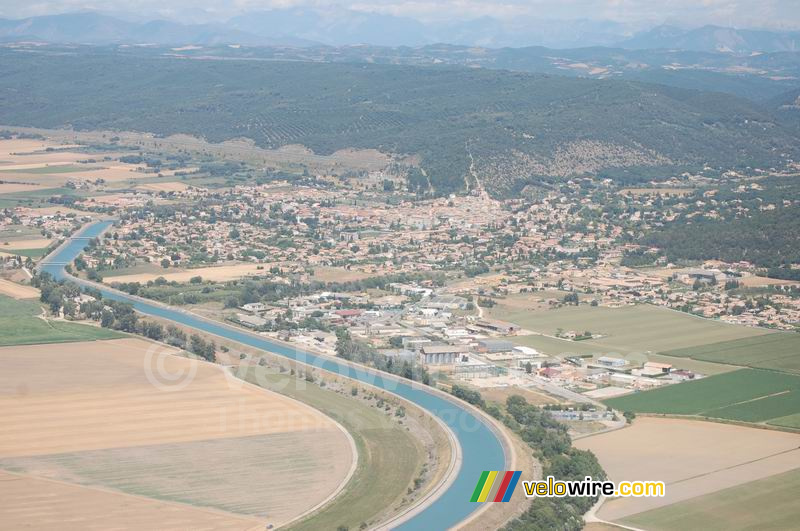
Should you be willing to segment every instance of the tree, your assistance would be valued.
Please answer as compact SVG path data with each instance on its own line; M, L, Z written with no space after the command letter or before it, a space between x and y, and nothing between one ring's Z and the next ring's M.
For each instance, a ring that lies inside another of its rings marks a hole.
M164 338L164 331L163 326L157 323L150 321L144 321L142 324L142 334L151 339L159 341Z
M124 314L115 321L115 328L128 332L132 333L136 332L137 326L138 318L136 314L132 312Z
M403 337L399 336L392 336L389 340L389 344L394 348L403 348Z
M563 302L566 304L573 304L577 306L579 303L579 298L577 292L570 292L572 293L567 293L563 298Z
M74 317L77 307L75 303L72 299L65 299L63 303L62 309L65 316Z
M102 327L107 328L111 328L114 322L114 315L110 310L104 309L101 314L101 319L100 323Z
M170 266L170 260L166 258L163 258L160 263L162 267L166 269L167 268Z
M529 360L525 365L525 370L527 374L532 374L533 370L533 367L531 362Z

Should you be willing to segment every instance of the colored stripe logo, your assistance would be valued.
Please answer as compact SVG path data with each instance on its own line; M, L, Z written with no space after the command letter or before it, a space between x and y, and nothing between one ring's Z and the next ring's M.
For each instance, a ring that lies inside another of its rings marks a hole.
M490 495L496 482L498 486L494 495L487 501L500 502L508 502L514 491L521 475L521 471L483 471L474 490L469 502L486 502ZM502 479L496 481L498 477Z

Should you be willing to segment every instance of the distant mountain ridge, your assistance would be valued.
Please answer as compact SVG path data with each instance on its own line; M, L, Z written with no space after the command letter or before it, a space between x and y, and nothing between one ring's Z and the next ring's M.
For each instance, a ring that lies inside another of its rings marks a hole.
M526 17L510 20L502 20L486 16L470 20L424 24L411 18L340 8L314 9L304 7L250 12L225 20L203 24L191 24L162 20L135 22L94 12L71 13L27 18L18 20L0 19L0 40L37 39L49 42L99 44L146 42L157 44L200 44L287 45L306 46L314 43L331 45L364 44L391 46L420 46L443 42L473 46L504 47L546 46L556 48L571 48L591 46L616 46L639 49L680 49L696 51L726 51L740 54L800 50L800 31L790 32L733 29L715 26L687 29L664 25L636 34L630 26L610 21L580 20L551 20Z
M122 15L118 17L94 12L84 12L34 17L18 20L0 19L0 41L41 40L49 43L194 45L235 44L254 46L282 45L303 47L321 44L335 46L362 44L385 46L423 46L441 43L492 48L515 48L535 46L563 49L601 46L634 49L677 49L690 51L725 52L745 55L760 52L800 51L800 31L790 32L733 29L715 26L687 29L663 25L634 35L632 27L611 21L585 20L551 20L528 17L506 20L486 16L466 21L459 20L426 24L411 18L340 8L291 8L249 12L229 19L200 24L189 24L166 20L143 20Z
M317 43L283 35L280 39L273 39L266 35L255 35L219 24L195 24L187 25L164 20L156 20L144 22L131 22L98 13L87 12L35 17L17 20L0 19L0 41L39 40L52 43L105 45L106 44L143 44L174 45L195 44L202 45L225 44L237 44L257 46L283 45L309 46Z
M114 43L191 44L295 45L304 46L315 44L335 45L364 44L387 46L420 46L443 42L473 46L512 47L539 45L563 48L590 45L610 45L630 34L631 30L622 24L606 21L577 20L559 21L523 18L509 22L487 17L470 20L431 24L424 24L411 18L337 8L317 9L292 8L249 12L232 18L204 24L187 24L163 20L134 22L120 17L91 12L72 13L28 18L19 20L0 19L0 41L21 40L39 40L54 43L110 44Z
M661 25L619 43L621 47L633 49L676 49L693 51L720 52L743 54L766 52L800 51L800 31L786 32L729 28L709 25L694 29L687 30L667 25Z

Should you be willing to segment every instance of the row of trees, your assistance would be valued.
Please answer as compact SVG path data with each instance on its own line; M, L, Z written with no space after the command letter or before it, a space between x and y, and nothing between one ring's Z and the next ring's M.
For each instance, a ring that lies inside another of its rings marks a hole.
M405 361L398 362L393 358L380 353L368 344L354 340L346 328L340 327L336 332L337 337L336 350L337 357L372 367L376 369L394 374L410 380L419 381L427 385L431 385L431 378L425 367Z
M543 477L552 476L564 481L577 481L589 476L598 481L606 479L606 475L593 453L572 447L567 427L555 420L549 412L527 402L523 396L515 395L506 399L505 412L495 405L486 403L480 393L454 384L451 389L452 394L480 408L501 421L510 429L518 434L531 448L543 467ZM597 500L592 497L578 497L548 498L536 497L523 514L503 528L507 531L547 531L555 529L566 531L578 531L584 528L583 516Z
M65 317L75 317L82 316L99 322L102 327L140 335L158 341L163 341L171 345L188 351L209 361L215 361L217 347L213 341L207 341L197 334L188 335L174 325L164 326L157 322L141 318L130 303L103 298L101 292L87 287L83 292L91 297L82 301L79 297L83 291L74 283L63 281L56 281L45 271L34 276L31 281L32 285L39 288L41 292L40 300L48 305L49 310L55 314L63 311Z

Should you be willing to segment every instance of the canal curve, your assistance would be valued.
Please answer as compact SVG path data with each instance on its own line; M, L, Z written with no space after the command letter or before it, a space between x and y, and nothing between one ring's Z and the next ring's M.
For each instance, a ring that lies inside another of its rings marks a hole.
M69 275L63 268L83 252L89 240L100 235L111 225L112 221L100 221L87 226L42 261L38 270L50 273L56 280L67 279L99 290L104 298L128 302L140 313L167 320L274 354L309 364L320 369L336 373L387 390L423 408L438 418L451 429L461 448L461 465L455 478L440 496L426 507L395 527L404 530L432 530L447 529L463 521L482 505L469 502L470 496L483 470L504 470L506 461L505 451L499 435L487 420L464 406L449 399L419 383L393 377L299 349L224 324L209 320L188 312L109 289L102 285L77 279Z

